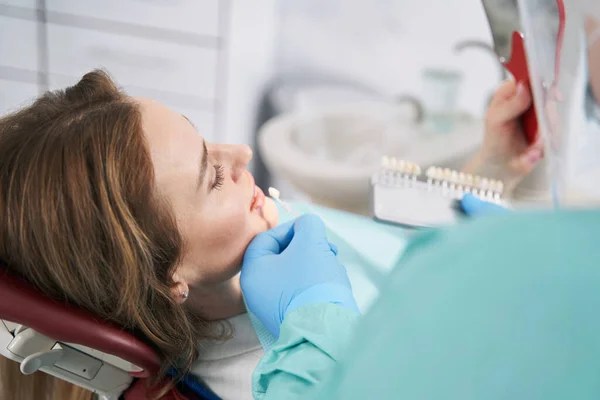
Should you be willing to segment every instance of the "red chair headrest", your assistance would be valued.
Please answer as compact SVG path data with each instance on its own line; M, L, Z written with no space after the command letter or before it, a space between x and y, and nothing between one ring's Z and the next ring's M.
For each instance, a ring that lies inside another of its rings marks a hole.
M141 374L136 372L136 376L147 377L155 374L158 370L160 361L157 353L148 345L131 334L112 323L96 318L89 313L72 305L55 301L43 295L26 282L10 273L4 265L0 263L0 318L30 327L44 335L61 342L77 344L95 349L121 358L138 366L144 370Z

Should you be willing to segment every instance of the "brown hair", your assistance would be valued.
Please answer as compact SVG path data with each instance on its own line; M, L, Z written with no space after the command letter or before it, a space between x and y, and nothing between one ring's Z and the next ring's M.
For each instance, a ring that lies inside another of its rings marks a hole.
M0 356L0 400L90 400L94 399L94 394L87 390L51 376L42 372L37 372L31 375L25 375L21 374L18 363Z
M105 72L94 71L87 74L74 86L45 94L29 106L0 120L0 257L13 270L49 296L69 301L104 319L112 321L130 331L142 334L158 352L162 361L160 377L164 377L169 366L180 365L182 373L187 371L197 357L197 339L210 337L208 325L200 321L174 300L171 295L172 275L182 255L183 241L170 207L155 189L153 167L141 125L139 106L118 89Z

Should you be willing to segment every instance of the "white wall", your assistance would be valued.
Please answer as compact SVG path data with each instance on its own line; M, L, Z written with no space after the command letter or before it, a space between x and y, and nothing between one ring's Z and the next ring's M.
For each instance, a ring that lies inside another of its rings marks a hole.
M420 95L421 89L420 74L424 66L440 66L450 63L457 65L463 71L465 78L460 103L461 107L475 114L481 114L486 100L499 81L499 68L492 55L475 50L468 50L458 57L452 53L453 46L463 39L477 39L491 43L491 37L481 2L477 0L320 0L281 0L282 27L277 48L277 63L280 71L300 71L304 69L314 69L334 72L372 85L389 94L408 93Z
M7 0L0 0L0 115L21 105L26 101L49 89L61 88L76 83L84 73L96 68L105 68L129 94L147 96L162 102L187 116L208 140L220 140L221 133L214 127L220 119L218 105L223 101L222 74L228 68L221 60L229 49L221 43L227 43L228 39L220 21L230 19L227 6L232 0L185 0L143 3L131 0L107 0L100 2L93 0L48 0L44 2Z
M41 3L31 0L0 0L0 114L17 107L41 92L74 84L84 73L94 68L105 67L130 94L155 98L187 116L209 141L250 143L253 134L256 105L261 87L271 74L275 23L275 0L187 0L152 2L128 0L107 0L99 3L94 0L51 0Z
M27 12L27 5L34 9L36 2L0 0L0 48L2 55L0 66L9 68L10 75L0 74L0 87L3 109L22 101L14 85L37 85L39 72L48 79L51 87L61 86L77 79L79 74L92 67L107 66L114 73L123 62L118 59L90 59L83 50L90 50L94 44L92 38L117 37L114 43L124 47L129 42L132 56L143 50L137 43L156 41L157 46L149 46L148 52L162 53L158 45L176 50L181 44L180 35L189 46L201 32L180 33L187 30L211 29L210 35L221 41L217 49L207 44L218 57L218 69L215 82L206 84L206 89L214 84L214 96L203 95L191 103L184 95L172 103L191 115L209 136L222 141L250 143L254 132L257 103L265 83L275 73L288 70L297 71L308 69L328 70L373 85L390 94L405 92L420 94L419 73L426 64L444 64L452 46L459 40L477 38L489 41L489 34L479 0L205 0L198 2L191 0L162 4L154 9L171 8L166 19L156 18L148 12L142 17L134 12L134 2L111 0L104 8L89 0L70 10L66 0L47 1L49 61L69 58L53 56L66 51L79 52L79 63L64 65L62 69L51 62L49 66L60 71L46 71L45 65L37 65L39 43L35 43L40 25L34 12ZM459 58L458 62L466 77L461 104L467 109L476 113L497 81L498 69L489 55L470 50ZM22 28L10 28L15 24L30 27L32 43L22 43L19 51L14 50L10 41L2 42L2 38L8 39ZM180 20L179 16L188 14L200 17L195 24L169 25L169 21ZM177 79L181 74L174 70L171 93L184 93L188 88ZM160 96L139 83L132 91L155 97ZM220 9L218 22L205 20L214 13L217 1ZM21 66L19 55L30 53L32 60ZM204 97L215 103L201 110ZM127 77L124 73L115 76L127 86ZM78 34L56 36L60 29ZM14 68L27 75L16 79ZM173 57L169 58L186 62L186 57ZM195 110L189 111L182 106L181 101ZM167 79L153 82L164 85ZM198 12L198 7L205 7L207 11ZM8 82L15 77L15 84Z
M227 57L228 68L226 74L224 93L225 93L224 109L219 125L220 130L224 133L221 137L226 143L251 143L255 125L258 102L262 89L273 73L273 62L277 20L276 7L277 0L235 0L231 1L230 19L227 36L229 39Z

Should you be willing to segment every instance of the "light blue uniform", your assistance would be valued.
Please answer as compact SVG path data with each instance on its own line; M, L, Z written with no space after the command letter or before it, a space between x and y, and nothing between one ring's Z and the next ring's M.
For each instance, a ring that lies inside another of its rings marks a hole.
M346 268L358 308L364 314L374 302L379 293L379 289L403 252L413 231L393 225L379 223L370 218L341 211L303 203L291 203L295 211L303 214L308 213L316 213L325 221L328 239L337 247L338 252L337 257ZM255 330L265 351L269 351L276 338L265 329L255 316L250 311L249 315ZM288 212L280 207L280 225L294 219Z
M315 303L291 311L281 323L281 335L255 370L255 397L261 399L361 399L370 398L441 399L600 399L600 316L600 211L505 215L485 218L447 230L426 232L410 244L399 267L392 271L378 301L364 318L333 304ZM357 323L356 336L352 338Z

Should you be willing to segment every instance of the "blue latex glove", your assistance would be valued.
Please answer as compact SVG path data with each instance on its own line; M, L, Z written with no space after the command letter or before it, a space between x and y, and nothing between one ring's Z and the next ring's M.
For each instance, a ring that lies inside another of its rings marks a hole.
M498 213L504 213L509 211L507 209L494 203L488 202L480 199L469 193L464 195L460 203L463 210L468 216L476 216L493 214Z
M279 337L280 326L286 314L292 310L305 305L321 302L330 302L359 313L352 291L345 267L337 260L337 249L328 241L324 224L318 216L308 214L260 234L250 243L245 253L241 274L241 286L248 308L275 337Z

